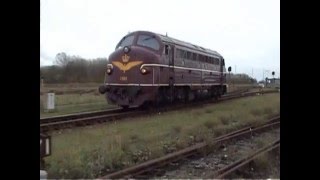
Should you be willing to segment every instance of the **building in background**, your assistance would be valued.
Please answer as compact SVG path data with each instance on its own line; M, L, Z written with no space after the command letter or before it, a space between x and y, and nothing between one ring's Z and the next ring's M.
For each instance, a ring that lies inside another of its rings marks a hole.
M279 88L280 90L280 78L269 78L271 79L267 78L266 77L265 86L265 87L272 88Z

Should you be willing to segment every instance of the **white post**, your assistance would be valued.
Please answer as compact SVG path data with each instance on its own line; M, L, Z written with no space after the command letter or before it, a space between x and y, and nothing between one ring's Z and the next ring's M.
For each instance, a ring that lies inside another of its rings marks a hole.
M40 170L40 179L46 180L47 178L47 172L43 170Z
M55 94L53 93L48 93L47 96L47 110L51 110L55 109Z

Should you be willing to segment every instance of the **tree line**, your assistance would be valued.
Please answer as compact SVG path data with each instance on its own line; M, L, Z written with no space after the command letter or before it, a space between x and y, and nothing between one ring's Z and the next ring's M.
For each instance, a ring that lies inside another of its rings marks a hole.
M104 81L104 76L106 68L107 62L107 58L86 59L79 56L70 56L63 52L57 54L55 60L55 65L40 67L40 78L44 79L45 83L79 83L96 82L100 83Z
M257 83L257 80L248 75L243 73L241 74L236 74L230 73L229 75L229 72L226 76L226 79L227 83L245 84L250 84Z

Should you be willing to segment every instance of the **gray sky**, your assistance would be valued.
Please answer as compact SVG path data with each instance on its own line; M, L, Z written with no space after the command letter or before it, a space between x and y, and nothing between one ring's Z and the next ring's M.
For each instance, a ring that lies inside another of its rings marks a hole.
M265 72L265 76L271 77L271 71L276 71L276 77L280 76L280 0L275 0L41 0L40 47L40 66L47 65L52 65L56 54L60 52L65 52L70 55L77 55L86 58L108 57L120 39L130 31L145 30L163 34L167 32L169 36L214 50L218 51L225 59L227 66L232 66L232 70L241 73L253 74L258 80L262 79L264 69L270 72Z

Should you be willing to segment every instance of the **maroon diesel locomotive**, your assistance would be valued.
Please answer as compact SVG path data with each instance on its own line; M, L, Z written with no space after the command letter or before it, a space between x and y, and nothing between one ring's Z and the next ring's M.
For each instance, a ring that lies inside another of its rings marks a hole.
M148 103L154 103L156 104L177 101L190 101L205 97L219 97L227 92L225 63L222 56L215 51L211 50L166 36L146 31L137 31L128 34L122 38L116 47L116 50L109 56L104 84L99 87L99 93L105 94L108 103L118 105L123 107L138 106Z

